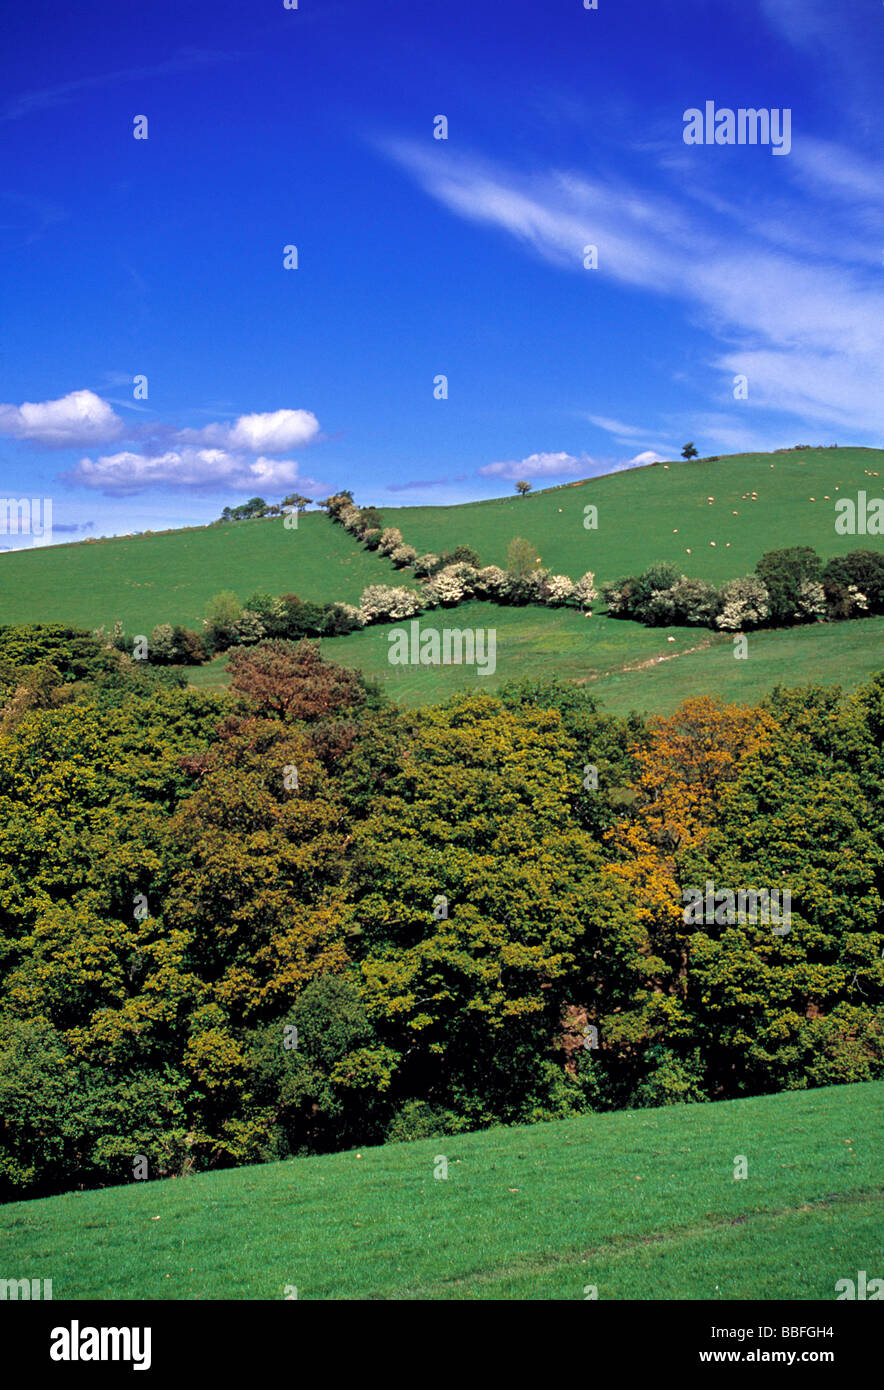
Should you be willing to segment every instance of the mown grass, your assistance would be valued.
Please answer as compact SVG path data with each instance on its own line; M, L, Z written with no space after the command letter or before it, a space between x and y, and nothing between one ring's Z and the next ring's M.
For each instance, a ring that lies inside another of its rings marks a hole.
M884 1181L880 1159L884 1137L884 1081L703 1105L622 1112L372 1148L237 1170L12 1204L0 1210L5 1276L53 1278L54 1298L279 1299L292 1284L301 1299L583 1299L586 1285L596 1285L599 1299L834 1299L840 1278L884 1277ZM748 1159L748 1179L734 1180L736 1155ZM448 1179L434 1178L440 1155L448 1160Z

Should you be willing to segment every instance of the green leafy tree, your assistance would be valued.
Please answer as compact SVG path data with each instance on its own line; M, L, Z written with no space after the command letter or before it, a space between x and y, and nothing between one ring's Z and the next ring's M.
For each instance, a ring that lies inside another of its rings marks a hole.
M801 616L802 598L802 587L807 583L819 583L823 568L821 559L811 547L795 546L765 553L755 566L755 573L768 591L771 621L775 623L792 624Z

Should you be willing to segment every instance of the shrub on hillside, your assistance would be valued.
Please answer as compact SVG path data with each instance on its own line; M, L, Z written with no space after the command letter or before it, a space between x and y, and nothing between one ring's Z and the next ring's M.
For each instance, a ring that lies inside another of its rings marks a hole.
M501 595L506 586L507 579L506 572L498 566L490 565L477 570L474 585L475 596L479 598L498 599Z
M857 550L831 560L826 565L821 576L830 606L835 607L846 602L847 612L842 616L849 616L852 608L863 611L858 604L850 601L850 591L852 587L866 599L866 611L877 613L884 612L884 554L867 550Z
M322 635L327 636L345 635L362 627L363 621L360 609L352 605L344 603L332 603L327 608L322 631Z
M477 569L481 567L481 561L476 551L467 545L459 545L450 551L443 551L435 563L435 570L443 569L455 564L465 564Z
M423 578L428 577L439 564L440 557L432 553L425 553L414 560L413 567L414 573L419 578Z
M412 617L421 611L424 605L420 595L405 587L396 587L385 585L373 585L367 587L362 594L360 604L361 619L364 624L379 622L398 621Z
M685 578L674 564L668 563L656 563L638 576L630 576L605 584L603 590L608 609L609 615L630 618L654 625L674 621L668 614L671 604L660 602L660 595L666 593Z
M540 566L541 561L532 542L522 537L514 537L509 543L507 551L507 563L506 567L508 574L521 578L525 577Z
M475 568L467 564L452 564L435 573L422 584L423 597L428 606L452 606L473 597L477 575Z
M155 664L172 664L175 658L174 630L171 624L157 624L150 633L148 641L148 659Z
M759 626L767 620L770 614L769 597L764 584L753 575L728 581L720 590L721 610L714 621L721 630L738 631Z
M403 538L401 533L397 528L391 527L387 527L382 530L377 549L381 554L390 555L397 548L403 544Z
M400 568L411 566L417 557L417 550L412 546L407 544L403 544L398 546L390 553L390 557L395 567Z
M800 586L794 616L797 621L823 621L827 615L827 603L825 590L823 585L817 581L803 580Z
M266 630L259 614L247 608L243 608L235 624L235 640L238 644L247 645L260 641L266 634Z
M238 641L238 630L237 626L243 610L237 596L231 591L224 591L210 598L203 623L205 639L210 649L214 651L223 651Z
M544 587L550 576L548 569L536 568L524 573L518 573L507 569L505 581L500 594L500 601L508 605L517 606L543 602Z
M823 568L821 559L811 547L795 546L765 553L755 567L755 574L767 590L771 622L789 624L795 622L801 613L802 586L806 581L820 583Z
M360 673L323 660L316 642L303 641L298 643L264 641L247 651L234 651L227 665L232 677L231 691L250 697L258 714L309 721L327 717L345 708L358 708L366 702L366 687Z
M544 602L551 606L559 606L569 602L574 597L576 585L567 575L550 575L543 584L542 591Z
M719 590L703 581L682 576L675 584L668 588L655 591L646 602L642 611L642 620L651 625L672 625L699 624L711 626L720 609L721 603Z
M589 610L592 603L598 596L595 584L595 577L593 572L588 571L577 582L574 589L573 598L577 605L585 610Z
M265 592L257 592L245 601L244 608L259 616L267 638L282 637L286 635L286 608L282 598Z

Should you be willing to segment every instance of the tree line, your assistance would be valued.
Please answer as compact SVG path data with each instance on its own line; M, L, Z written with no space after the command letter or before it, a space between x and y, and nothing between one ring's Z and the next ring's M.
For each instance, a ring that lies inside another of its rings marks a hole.
M531 679L415 712L396 710L364 676L323 660L314 642L264 641L232 653L229 693L188 690L180 673L148 667L78 631L54 625L0 629L0 1192L9 1198L131 1180L138 1155L153 1178L377 1142L619 1108L719 1098L869 1079L884 1070L882 928L884 672L851 696L814 686L776 691L757 709L694 698L668 718L610 717L582 687ZM710 879L730 887L788 884L793 898L791 932L779 937L760 924L684 924L682 890Z

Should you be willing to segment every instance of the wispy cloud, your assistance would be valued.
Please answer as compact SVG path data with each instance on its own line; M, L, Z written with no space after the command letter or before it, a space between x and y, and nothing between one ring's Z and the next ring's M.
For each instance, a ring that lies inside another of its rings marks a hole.
M425 480L413 480L401 483L389 484L384 491L392 493L411 491L418 491L424 488L434 488L467 481L468 475L462 474L450 477Z
M135 80L177 74L231 60L236 55L195 48L183 48L162 63L84 77L50 87L25 92L11 98L0 111L0 121L9 121L65 104L75 99L82 92L126 83Z
M721 394L726 375L748 374L752 406L838 428L846 435L877 434L883 421L879 366L884 356L884 288L866 264L845 265L826 253L825 235L819 236L813 256L763 245L715 209L626 184L622 181L558 171L533 177L452 152L436 158L415 145L399 142L386 149L433 197L460 216L503 230L545 260L577 274L600 274L624 285L681 300L709 333L710 397ZM598 271L588 272L583 265L583 247L589 243L598 246ZM808 207L796 205L795 216L807 220ZM854 178L865 173L854 163Z

